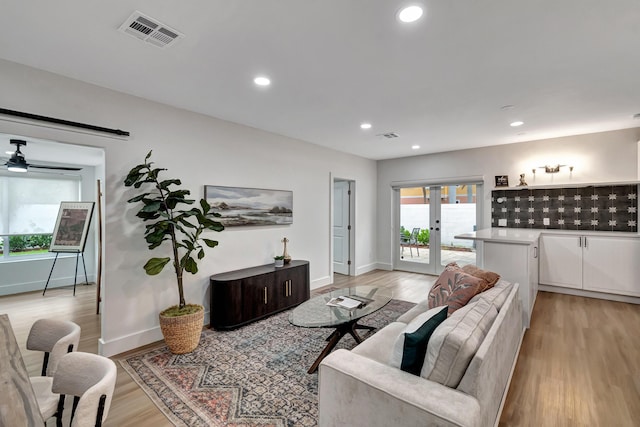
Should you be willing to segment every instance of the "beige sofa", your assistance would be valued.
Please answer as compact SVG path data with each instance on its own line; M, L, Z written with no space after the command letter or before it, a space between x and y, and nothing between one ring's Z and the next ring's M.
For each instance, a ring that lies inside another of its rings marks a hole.
M477 295L464 307L453 314L438 327L429 340L426 359L439 350L432 348L462 337L463 347L471 343L472 351L465 358L464 351L454 355L450 351L445 355L454 360L445 360L444 375L431 373L431 377L442 377L437 381L425 378L425 367L419 377L389 365L394 342L415 316L427 310L426 300L419 304L392 323L377 332L351 351L337 350L324 359L319 368L319 423L320 427L339 426L476 426L488 427L497 425L519 350L523 332L521 303L518 297L518 284L510 284L501 280L494 289ZM486 314L487 326L483 332L469 325L470 319L477 319L478 310ZM455 379L455 369L459 369L461 378Z

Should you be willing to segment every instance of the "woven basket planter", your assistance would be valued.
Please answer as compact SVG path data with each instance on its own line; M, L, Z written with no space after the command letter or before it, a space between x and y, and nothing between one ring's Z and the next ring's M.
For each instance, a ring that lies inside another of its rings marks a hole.
M203 326L204 318L204 306L198 312L191 314L174 317L168 317L160 313L159 317L161 329L166 343L170 351L175 354L183 354L192 352L197 346L199 342Z

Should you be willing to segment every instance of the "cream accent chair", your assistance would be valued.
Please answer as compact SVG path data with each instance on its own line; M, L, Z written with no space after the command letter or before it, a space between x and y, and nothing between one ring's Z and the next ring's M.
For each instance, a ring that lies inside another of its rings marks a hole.
M65 398L68 394L74 396L70 427L78 427L101 426L108 414L115 387L117 372L116 364L107 357L83 352L71 352L62 357L54 374L52 388L49 393L59 399L57 425L62 427L62 416ZM38 396L39 401L42 396Z
M41 376L30 377L31 384L37 397L41 413L45 421L56 414L59 401L58 397L52 393L53 376L62 357L68 353L77 350L79 343L81 328L74 322L51 319L39 319L31 326L27 341L27 349L44 352L44 357Z

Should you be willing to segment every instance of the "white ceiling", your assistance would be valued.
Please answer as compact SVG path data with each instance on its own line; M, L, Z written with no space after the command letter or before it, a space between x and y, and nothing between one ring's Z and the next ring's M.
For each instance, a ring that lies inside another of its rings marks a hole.
M427 9L424 18L412 24L400 24L394 15L409 2L385 0L192 0L122 0L110 1L62 0L3 1L0 13L0 57L134 95L374 159L389 158L640 126L633 115L640 112L640 0L482 0L417 0ZM136 9L186 35L172 47L161 49L116 31ZM269 75L272 86L258 90L251 81L258 74ZM390 140L376 135L396 132L400 137ZM514 119L526 122L519 129L508 126ZM374 125L367 131L358 127L364 120Z

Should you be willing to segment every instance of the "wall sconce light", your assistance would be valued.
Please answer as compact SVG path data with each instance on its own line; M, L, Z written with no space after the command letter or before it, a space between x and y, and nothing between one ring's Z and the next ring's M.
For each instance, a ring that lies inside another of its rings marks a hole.
M556 173L560 172L560 168L568 165L562 165L558 164L554 166L547 165L538 167L540 169L544 169L546 174L547 173ZM574 168L573 166L569 166L570 173L571 172L572 172ZM531 171L535 174L535 168Z

